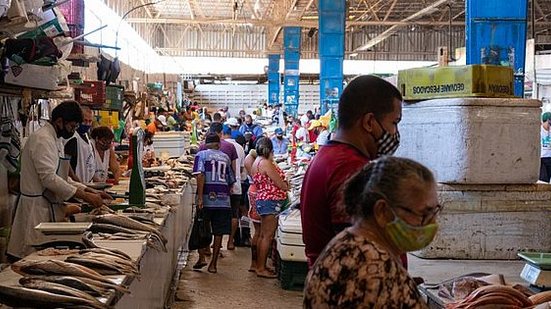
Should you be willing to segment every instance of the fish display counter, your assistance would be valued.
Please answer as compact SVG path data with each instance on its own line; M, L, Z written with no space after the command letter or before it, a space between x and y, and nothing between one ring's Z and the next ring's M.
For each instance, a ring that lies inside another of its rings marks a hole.
M35 252L0 272L0 308L10 308L9 305L36 308L54 307L119 308L163 308L169 305L177 287L174 283L177 279L179 271L178 267L181 256L186 250L192 224L193 204L196 185L186 166L186 170L168 170L161 173L147 175L146 205L131 205L124 199L128 191L128 181L124 181L108 190L115 198L112 206L95 209L91 213L75 215L76 221L83 222L91 221L91 227L82 235L82 242L86 249L71 249L49 248Z

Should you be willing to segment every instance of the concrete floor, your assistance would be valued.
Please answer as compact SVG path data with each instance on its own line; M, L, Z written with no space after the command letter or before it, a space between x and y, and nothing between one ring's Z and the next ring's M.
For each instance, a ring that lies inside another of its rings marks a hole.
M250 248L236 248L235 252L223 250L224 258L219 259L218 274L211 274L206 271L206 267L201 271L193 271L191 267L197 259L197 253L190 254L188 265L182 270L175 304L171 307L176 309L193 308L302 308L302 291L286 291L280 288L277 280L257 278L255 274L247 271L250 261ZM409 255L409 271L412 276L424 278L426 283L438 283L448 279L467 274L477 272L496 274L503 274L509 283L522 283L519 275L524 263L517 261L477 261L455 260L428 260Z

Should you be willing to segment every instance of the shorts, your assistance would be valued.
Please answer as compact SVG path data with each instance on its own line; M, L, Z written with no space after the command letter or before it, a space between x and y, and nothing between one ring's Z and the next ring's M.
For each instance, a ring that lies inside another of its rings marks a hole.
M241 202L242 195L239 195L233 194L231 195L230 196L230 201L232 214L232 218L235 219L239 218L239 214Z
M257 212L260 216L271 215L278 215L281 211L284 205L285 201L286 200L256 200L256 206Z
M210 223L212 230L212 234L216 236L227 235L231 235L231 209L223 209L203 208L204 220Z

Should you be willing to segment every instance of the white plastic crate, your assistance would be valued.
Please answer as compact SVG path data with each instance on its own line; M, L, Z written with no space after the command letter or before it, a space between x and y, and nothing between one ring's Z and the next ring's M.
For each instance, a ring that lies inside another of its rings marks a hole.
M169 157L180 157L184 152L187 146L185 140L185 136L186 136L184 132L157 132L153 138L153 145L155 152L156 157L160 158L164 152L168 153Z
M413 159L427 166L434 171L439 182L450 183L476 183L481 184L502 183L534 183L538 180L540 156L540 125L541 103L537 100L490 98L458 98L422 101L414 104L408 104L403 107L402 121L399 126L401 135L401 143L396 155Z

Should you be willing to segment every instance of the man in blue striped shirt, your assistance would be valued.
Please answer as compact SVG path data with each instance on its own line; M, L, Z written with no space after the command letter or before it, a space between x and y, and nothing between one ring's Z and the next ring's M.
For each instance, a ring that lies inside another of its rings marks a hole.
M217 273L217 261L219 256L223 234L228 236L231 232L231 219L230 190L231 186L236 180L231 165L230 159L224 152L220 151L220 137L215 133L212 132L207 134L205 141L206 150L199 151L195 157L193 173L197 176L197 205L199 209L203 209L204 219L210 223L214 237L213 254L208 269L210 273ZM199 249L199 259L193 267L195 269L200 269L206 265L204 249Z

